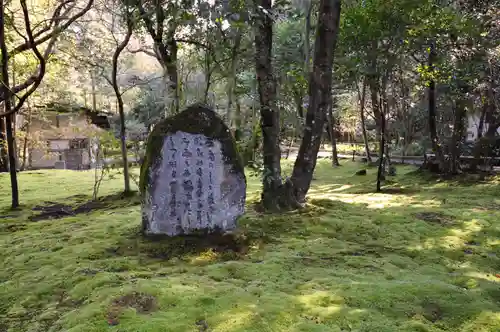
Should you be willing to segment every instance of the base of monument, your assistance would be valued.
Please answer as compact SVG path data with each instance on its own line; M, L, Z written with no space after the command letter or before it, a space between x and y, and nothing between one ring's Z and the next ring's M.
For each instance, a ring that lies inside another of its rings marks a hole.
M198 236L217 235L221 236L226 235L231 235L235 233L236 227L229 228L223 229L219 227L212 228L194 229L187 230L185 229L179 229L174 233L164 232L158 231L154 231L149 227L147 221L145 224L143 221L143 235L147 237L167 237Z

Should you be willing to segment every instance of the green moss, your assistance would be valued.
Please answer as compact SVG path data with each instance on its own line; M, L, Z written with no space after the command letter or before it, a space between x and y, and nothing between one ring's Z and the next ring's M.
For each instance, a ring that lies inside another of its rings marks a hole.
M30 222L31 208L46 200L73 205L82 204L81 194L91 194L94 172L55 171L23 172L19 174L23 210L8 212L10 198L7 191L0 192L0 330L45 332L118 330L126 332L197 331L206 324L210 331L252 332L283 331L491 332L500 330L500 269L500 193L498 178L475 185L439 181L406 174L414 168L402 167L385 193L374 194L376 169L369 169L366 177L352 176L361 165L347 162L340 168L331 168L328 161L319 161L306 210L278 215L263 214L253 209L261 187L258 178L249 179L247 214L241 218L239 230L230 237L159 239L146 239L140 236L140 208L136 205L122 204L119 198L108 209L60 219ZM103 181L101 196L108 196L122 190L121 177ZM419 219L423 216L443 216L454 223L442 223ZM8 174L0 174L0 188L8 188ZM108 318L117 319L118 326L109 326ZM284 161L284 173L289 172L291 163Z
M235 172L244 174L243 165L241 158L237 151L237 147L234 139L229 129L222 120L210 109L200 104L195 104L176 115L163 120L156 124L147 141L146 151L143 163L141 167L140 182L139 186L142 192L145 190L150 169L153 161L160 157L165 136L180 131L193 134L201 134L211 139L218 140L221 144L222 152L225 157L227 162L231 163Z

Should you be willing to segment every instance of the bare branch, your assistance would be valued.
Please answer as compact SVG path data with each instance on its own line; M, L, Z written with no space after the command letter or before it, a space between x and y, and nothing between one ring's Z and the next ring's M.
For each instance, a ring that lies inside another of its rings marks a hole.
M66 30L71 24L81 17L90 10L95 0L88 0L87 5L73 16L70 18L63 24L59 26L56 24L50 33L43 36L41 36L45 31L40 33L40 36L36 37L33 42L24 43L13 49L10 53L11 56L25 51L33 48L32 43L33 43L35 47L49 40L55 36L59 35L62 31ZM55 11L55 14L62 9L63 4L69 3L69 1L62 3ZM56 23L61 19L59 16L53 16L53 22Z
M138 86L148 84L153 81L158 80L163 78L163 76L154 76L150 78L144 80L138 84L132 84L122 89L121 95L123 95L128 91Z
M127 49L128 52L134 54L139 53L143 53L147 55L152 57L157 58L157 55L153 51L142 48L138 48L140 49L133 50Z
M20 110L24 103L31 94L37 89L41 82L45 73L46 60L45 56L41 54L37 48L33 35L31 28L30 20L28 10L26 3L26 0L20 0L23 12L24 19L26 32L28 36L28 41L39 62L39 70L30 89L20 98L16 106L11 110L7 112L0 113L0 118L8 115L13 114ZM51 40L52 45L54 44L57 37L56 34ZM51 47L47 47L46 53L50 52ZM8 94L4 97L11 98Z
M205 44L201 42L195 40L179 39L175 39L175 42L179 43L183 43L195 45L199 47L203 48L207 50L211 50L211 49L210 45Z
M37 46L46 41L50 41L49 42L43 56L43 63L41 60L37 72L31 76L24 82L10 89L10 93L15 95L19 92L25 90L35 83L34 90L41 84L37 81L42 78L44 74L46 61L51 53L57 39L61 32L65 30L68 26L86 13L91 7L94 1L95 0L89 0L87 6L72 17L63 25L59 25L60 17L56 17L56 13L61 11L64 5L72 2L74 0L67 0L56 9L52 21L54 22L54 26L52 32L42 37L37 40L32 30L29 20L29 15L23 8L23 14L26 24L28 24L27 31L28 37L30 37L27 42L19 46L9 53L9 56L11 56L29 49L32 49L34 53L38 52ZM5 100L5 95L0 92L0 102ZM64 16L74 7L74 5L65 11ZM32 94L35 90L31 91L32 87L28 95Z
M39 31L35 32L34 34L34 38L38 38L40 36L44 33L50 30L54 23L55 24L56 24L61 20L65 18L61 15L62 8L66 5L72 2L74 2L74 0L68 0L64 1L55 9L53 14L51 18L43 21L34 26L33 27L33 31L35 31L40 25L45 24L48 20L49 24L47 25ZM74 4L65 12L68 13L73 7L74 9L75 4Z

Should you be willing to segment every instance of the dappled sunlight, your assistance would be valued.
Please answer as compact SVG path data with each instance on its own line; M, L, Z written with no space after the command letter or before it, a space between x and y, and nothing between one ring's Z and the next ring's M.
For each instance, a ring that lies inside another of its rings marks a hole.
M332 189L332 191L341 191L349 189L353 187L353 185L342 185L342 186L338 188Z
M239 329L242 329L250 323L253 317L257 314L255 313L257 306L252 304L252 305L245 306L251 310L239 309L235 309L227 311L217 317L217 320L222 321L214 326L214 331L235 331Z
M420 246L415 246L408 249L421 250L427 250L437 248L460 248L465 246L466 239L467 239L472 235L482 230L481 226L476 219L471 221L462 223L460 228L455 227L448 230L448 234L440 237L434 238L429 238L424 241Z
M494 246L500 246L500 239L498 238L492 239L494 238L488 238L486 241L486 245L493 247Z
M321 194L328 193L333 191L334 192L347 190L354 187L353 186L352 184L345 184L339 183L335 184L331 183L333 184L325 185L315 186L310 189L308 193L309 194Z
M317 291L313 293L297 296L297 301L304 306L304 308L308 314L313 314L319 317L323 318L327 318L333 315L339 313L343 309L344 299L339 296L333 295L325 291Z
M220 256L220 254L211 249L204 252L203 252L196 256L191 258L190 260L190 264L195 265L205 265L217 261Z
M472 278L480 279L492 282L498 283L499 288L500 286L500 277L499 279L496 275L489 273L483 273L477 272L471 271L473 272L468 272L464 273L464 275Z
M319 193L315 193L309 196L315 199L324 199L337 200L345 203L354 204L366 204L366 207L372 209L381 209L387 207L396 207L404 205L396 195L381 194L364 194L360 195L352 194L337 194L327 193L323 194Z
M498 329L493 330L490 328L500 326L500 311L488 311L490 310L481 312L474 320L468 322L461 327L457 332L491 332L498 331Z
M412 197L409 203L414 208L418 207L419 208L440 207L442 204L442 202L435 200L423 200L419 201L418 199L415 199Z
M445 236L438 239L427 239L425 247L428 248L442 247L445 248L456 248L461 247L464 245L464 241L462 237L458 236Z

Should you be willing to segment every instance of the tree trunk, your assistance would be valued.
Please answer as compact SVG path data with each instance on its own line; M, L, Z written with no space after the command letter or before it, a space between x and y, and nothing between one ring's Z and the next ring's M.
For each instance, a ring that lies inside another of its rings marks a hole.
M301 119L303 119L304 115L303 102L303 97L297 88L294 92L294 96L297 112L298 117Z
M332 148L332 166L340 166L337 150L334 123L333 113L332 109L334 104L333 102L332 105L328 110L328 123L327 123L330 140Z
M93 112L96 112L97 110L96 90L95 74L94 69L92 69L90 73L91 75L91 85L92 103L92 108Z
M296 135L296 131L298 130L294 127L293 129L292 136L290 139L290 141L288 146L286 155L286 159L289 159L291 150L295 141Z
M428 93L428 115L430 137L431 139L433 151L436 157L439 167L440 172L446 172L445 160L439 140L437 131L436 116L437 118L436 103L436 91L435 93L436 85L435 81L432 77L429 82ZM435 47L434 42L431 42L429 49L429 54L428 61L429 71L434 75L434 63L436 55Z
M32 110L28 102L28 114L26 122L25 132L25 136L23 142L23 155L22 160L21 171L24 171L26 168L27 154L28 150L29 138L31 128L32 114Z
M257 0L257 6L266 13L259 13L259 20L257 30L255 37L256 59L256 70L260 103L261 125L263 141L263 161L264 167L262 201L265 209L274 209L276 204L276 193L281 186L281 164L280 166L281 153L279 143L280 120L278 108L276 106L276 83L273 75L272 58L273 22L267 13L271 11L272 7L272 0Z
M308 77L310 72L310 38L311 22L311 18L313 5L313 1L309 0L307 3L305 22L304 37L304 77Z
M227 124L232 129L234 120L232 114L232 106L233 100L234 88L236 84L236 75L238 60L238 51L240 47L242 36L241 29L237 29L233 47L231 53L231 57L230 76L228 77L227 88L227 105L226 110Z
M386 123L385 116L384 112L381 112L380 115L381 116L379 120L380 126L380 133L379 137L380 141L379 148L379 158L378 162L379 162L378 168L377 177L376 191L379 192L381 191L381 182L383 181L384 173L384 158L385 144L386 146L385 139L385 127Z
M379 95L381 96L381 135L384 135L384 143L385 143L383 156L384 155L383 163L383 167L382 171L384 176L389 173L388 170L390 169L391 165L390 150L389 146L391 142L390 131L388 135L387 113L389 115L389 105L387 93L387 83L389 79L390 72L388 70L382 78L382 82L380 91Z
M242 119L241 109L241 105L238 98L236 98L235 103L236 104L235 111L234 122L235 130L239 132L241 131Z
M211 70L210 63L210 55L208 50L205 50L205 82L204 99L204 103L208 105L208 96L211 84L212 68Z
M8 172L8 155L6 147L7 147L7 142L6 131L5 120L4 118L0 118L0 173L4 172Z
M120 120L120 133L121 151L123 163L124 187L124 193L127 194L131 193L130 186L130 181L128 159L128 155L126 141L126 130L124 110L124 105L122 95L119 89L117 80L118 68L118 60L121 53L129 42L132 35L133 29L131 18L127 15L127 31L126 35L124 39L116 48L112 58L112 75L111 79L113 88L118 104L118 108Z
M337 39L340 18L341 4L341 0L320 0L319 9L313 65L313 70L310 76L309 83L309 107L306 116L303 137L287 190L291 191L296 202L289 203L303 203L310 186L317 160L317 156L326 120L328 110L331 106L332 101L331 97L332 85L332 71L334 55Z
M486 102L483 106L481 113L477 131L477 140L481 139L482 135L483 136L485 117L489 106Z
M168 85L170 92L171 98L173 99L171 105L174 114L179 113L180 107L180 96L178 75L177 60L177 51L178 49L177 44L173 36L166 42L166 47L161 49L167 51L167 53L162 55L162 64L164 71L167 75L169 80Z
M4 109L5 113L10 113L12 109L11 100L11 92L9 82L8 64L9 56L6 45L5 32L5 19L4 12L5 8L4 1L0 0L0 36L1 62L2 67L1 74L3 82L3 88L1 89L5 97L4 104ZM12 117L15 117L15 114L8 114L5 118L5 130L7 141L9 166L11 185L11 199L12 197L11 205L12 209L19 208L19 194L17 178L16 160L14 148L15 144L15 139L13 133L12 123L13 123Z
M363 80L363 85L361 91L360 91L358 83L356 82L357 90L358 94L358 98L360 102L360 112L361 126L365 150L366 158L368 163L371 163L372 161L371 155L369 147L368 137L366 129L365 109L366 89L366 79Z
M454 113L454 123L452 135L449 145L450 151L449 169L451 174L459 174L460 164L461 145L464 138L465 126L464 122L466 115L466 111L464 101L460 99L456 102Z

